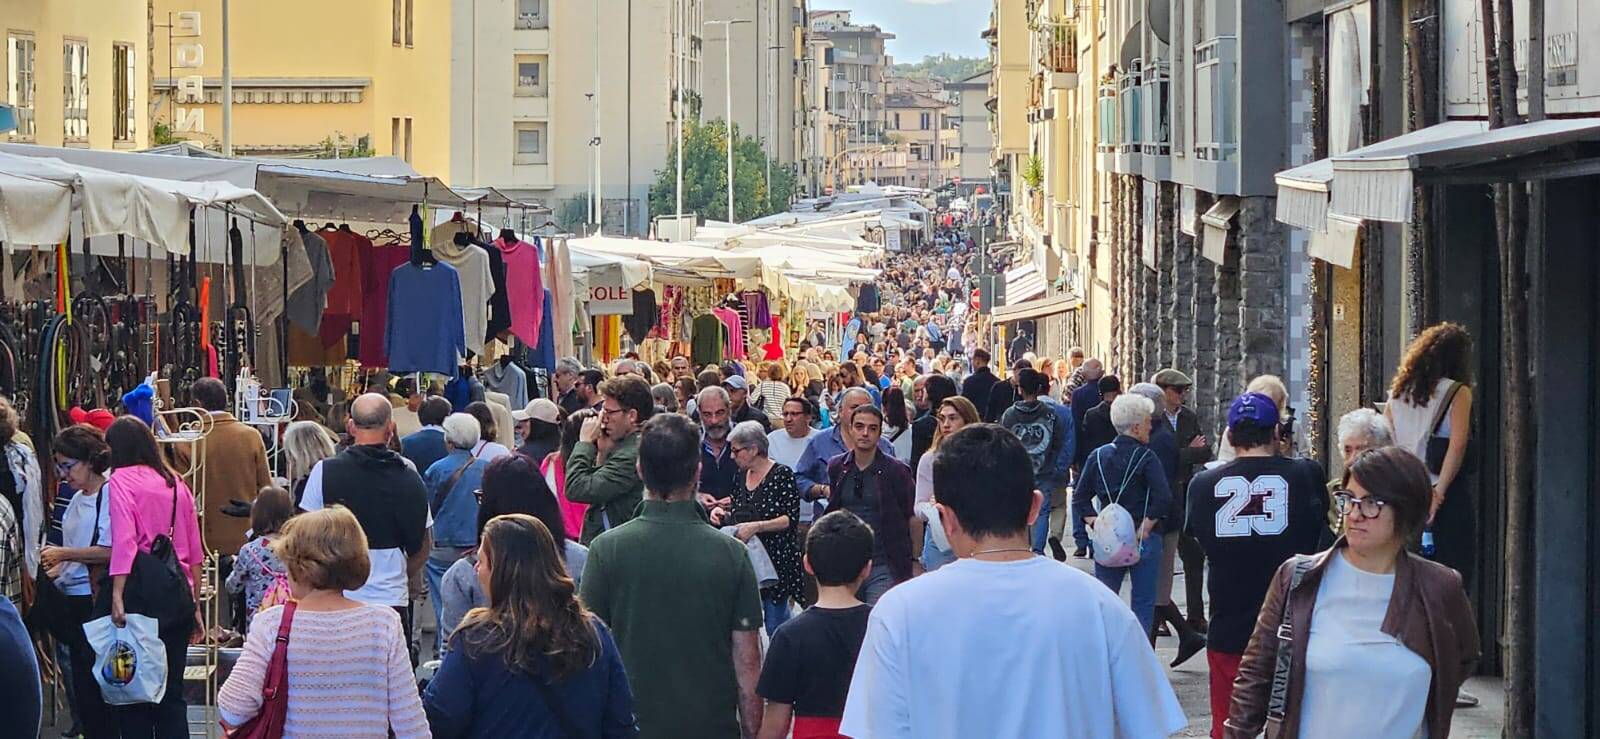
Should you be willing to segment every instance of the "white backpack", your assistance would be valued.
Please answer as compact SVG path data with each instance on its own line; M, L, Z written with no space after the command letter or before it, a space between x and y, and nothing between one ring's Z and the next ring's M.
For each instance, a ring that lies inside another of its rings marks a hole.
M1089 532L1095 563L1105 567L1130 567L1140 561L1140 548L1135 524L1131 513L1119 504L1120 497L1126 486L1150 456L1148 450L1141 448L1128 468L1110 503L1101 508ZM1101 474L1102 485L1106 483L1101 462L1101 454L1097 451L1094 461Z

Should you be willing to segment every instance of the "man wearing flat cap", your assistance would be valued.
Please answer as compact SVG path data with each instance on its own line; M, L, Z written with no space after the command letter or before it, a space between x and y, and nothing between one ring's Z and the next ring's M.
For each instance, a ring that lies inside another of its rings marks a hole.
M1181 511L1186 504L1185 495L1196 468L1210 460L1212 453L1209 441L1205 438L1197 414L1185 404L1193 382L1187 374L1175 368L1167 368L1156 372L1150 381L1162 389L1164 398L1163 410L1166 422L1172 427L1180 456L1173 489L1176 503ZM1190 534L1184 533L1178 541L1178 553L1187 575L1185 584L1189 610L1188 621L1198 629L1205 632L1206 626L1202 603L1204 551Z

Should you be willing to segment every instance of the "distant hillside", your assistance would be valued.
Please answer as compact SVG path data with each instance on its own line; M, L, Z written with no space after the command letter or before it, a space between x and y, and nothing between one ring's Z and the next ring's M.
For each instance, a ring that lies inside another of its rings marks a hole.
M946 81L959 81L988 70L990 66L988 59L960 57L945 53L937 56L928 56L919 62L895 64L894 69L896 74L908 77L926 78L930 77Z

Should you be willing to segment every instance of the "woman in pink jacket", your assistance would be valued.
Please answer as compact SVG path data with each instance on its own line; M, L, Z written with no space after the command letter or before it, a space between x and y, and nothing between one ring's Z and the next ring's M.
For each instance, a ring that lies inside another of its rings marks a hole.
M196 605L193 624L161 624L161 637L166 648L169 667L167 689L160 704L136 704L117 707L117 717L123 737L187 737L186 704L183 697L183 674L190 634L202 628L198 580L204 557L193 494L181 478L164 462L152 431L143 421L131 416L122 416L109 427L105 435L110 451L109 499L112 535L112 548L109 572L112 581L111 617L119 626L126 622L125 589L137 553L148 552L158 536L170 536L177 559L189 579Z

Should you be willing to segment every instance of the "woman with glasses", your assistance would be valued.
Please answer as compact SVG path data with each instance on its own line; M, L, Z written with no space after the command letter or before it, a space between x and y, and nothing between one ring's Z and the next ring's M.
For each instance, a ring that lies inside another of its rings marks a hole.
M481 487L475 493L478 499L477 522L478 542L482 540L485 525L498 515L527 514L539 519L555 539L557 548L562 553L568 575L576 582L581 580L588 552L567 533L567 523L558 502L535 461L520 453L491 462L483 473ZM470 609L488 605L476 573L479 551L475 549L453 564L443 577L438 597L442 603L441 633L447 646L451 634ZM581 525L581 516L576 526L570 530L576 532Z
M790 617L790 599L803 599L801 554L797 535L800 496L795 476L791 468L770 459L768 436L759 423L747 421L738 424L729 432L728 439L734 460L740 471L731 492L731 508L720 520L721 525L735 525L735 536L746 543L752 536L758 536L777 572L779 582L761 590L768 637ZM715 511L712 520L719 520Z
M623 738L637 736L633 700L618 648L605 624L586 609L576 595L576 584L567 574L555 535L543 522L529 515L514 514L495 517L484 526L476 573L487 602L470 612L450 639L451 648L424 694L424 706L434 738L527 736Z
M91 583L98 583L111 559L112 527L107 492L110 452L100 431L89 425L74 425L58 433L52 444L58 479L64 481L75 491L62 518L62 546L45 545L41 553L42 564L66 599L70 620L72 638L66 640L73 683L73 696L82 734L88 739L118 736L111 709L105 704L93 675L94 653L80 627L91 618Z
M930 448L919 460L916 471L915 504L916 517L912 523L913 542L921 540L923 544L920 557L926 572L931 572L957 559L943 535L934 501L932 469L941 441L968 425L981 422L978 411L971 401L961 396L955 396L942 401L935 411L936 427ZM924 529L920 536L916 530L919 526Z
M1426 468L1414 455L1396 446L1362 452L1347 469L1335 500L1345 519L1345 534L1330 551L1289 560L1279 568L1239 668L1224 736L1253 738L1270 722L1268 736L1304 739L1359 736L1386 739L1448 736L1458 690L1480 657L1475 620L1458 572L1409 552L1406 545L1417 537L1428 515L1432 488ZM1291 649L1286 700L1279 707L1270 706L1279 649ZM1269 710L1282 713L1282 720L1268 719Z

